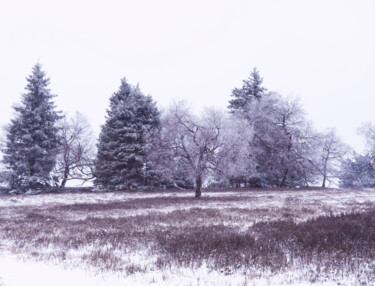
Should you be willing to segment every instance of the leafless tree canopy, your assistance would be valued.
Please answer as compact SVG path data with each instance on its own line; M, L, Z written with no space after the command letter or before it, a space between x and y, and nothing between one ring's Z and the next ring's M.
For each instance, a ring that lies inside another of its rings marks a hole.
M220 149L224 147L223 137L225 116L224 113L211 109L206 109L204 113L199 117L194 116L189 110L183 102L179 102L171 105L163 121L164 135L163 141L168 142L167 146L171 151L170 155L172 156L170 163L181 164L187 168L187 173L194 179L197 198L201 195L201 189L203 181L203 177L213 171L217 169L220 159Z
M322 177L322 187L326 187L327 182L330 183L336 181L340 174L341 165L346 156L350 150L349 146L343 143L336 133L335 129L330 129L323 133L317 134L316 138L318 146L318 151L317 166L320 173Z
M95 156L95 148L92 131L89 123L85 116L78 112L72 117L65 117L59 122L61 140L61 144L58 151L57 160L54 172L58 183L61 188L65 187L68 180L77 180L85 182L93 179L93 164Z

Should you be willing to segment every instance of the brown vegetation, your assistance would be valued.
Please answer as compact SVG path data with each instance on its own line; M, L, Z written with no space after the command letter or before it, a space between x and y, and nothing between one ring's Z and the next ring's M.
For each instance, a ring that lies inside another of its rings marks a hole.
M374 201L363 201L363 197L356 198L356 193L352 191L352 198L337 204L337 210L328 204L328 197L333 200L339 200L339 193L335 191L327 191L327 197L318 199L316 189L309 192L288 190L284 192L268 191L243 191L231 194L212 190L199 200L194 199L190 194L164 194L160 197L141 194L137 197L121 201L116 201L116 194L111 194L115 200L88 202L77 202L69 204L48 203L44 205L1 206L0 231L0 240L5 248L17 254L25 254L43 259L57 259L63 261L75 259L102 270L124 271L128 274L175 266L192 268L199 267L204 263L209 268L219 271L243 271L247 269L278 272L290 269L302 268L306 265L316 265L315 279L336 273L352 273L358 271L366 272L367 281L375 281L375 218ZM129 257L136 253L141 253L146 261L133 263ZM342 193L344 197L349 197L347 191ZM34 198L42 198L49 195L40 195ZM69 196L74 195L68 193L59 196ZM366 194L358 192L358 196ZM86 195L92 199L91 194ZM20 198L27 200L26 196Z

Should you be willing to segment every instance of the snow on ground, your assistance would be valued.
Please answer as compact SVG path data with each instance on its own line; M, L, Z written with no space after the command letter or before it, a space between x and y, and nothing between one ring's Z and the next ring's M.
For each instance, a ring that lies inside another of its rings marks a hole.
M130 203L134 200L151 199L150 204L143 208L117 208L105 210L94 210L89 212L77 210L73 211L56 211L53 215L59 216L69 221L80 220L89 217L99 217L114 218L134 216L153 215L161 213L166 214L181 210L186 211L198 208L219 210L224 219L232 214L236 215L233 220L217 221L225 225L247 228L256 222L275 220L292 214L293 219L298 222L321 215L364 210L375 207L375 193L374 189L352 190L325 190L321 189L301 190L297 190L216 191L203 192L203 200L194 200L194 192L135 193L121 192L74 193L52 194L45 194L33 196L22 195L14 196L0 196L0 210L2 218L23 217L23 209L35 210L39 212L48 211L55 207L79 204L95 204L102 205L119 202ZM249 269L244 273L240 271L210 271L207 267L185 268L172 267L160 270L152 266L156 257L148 257L143 253L135 254L129 258L128 265L148 265L146 272L139 271L132 274L126 274L114 271L103 271L85 264L80 265L80 261L75 257L80 257L86 249L80 249L76 254L72 249L65 261L43 260L39 257L33 259L30 253L20 253L11 249L11 245L4 241L0 241L0 286L36 285L41 286L50 285L175 285L310 285L314 280L314 285L338 285L338 281L315 281L313 275L314 271L307 266L302 274L300 269L295 271L291 270L277 274L264 272L260 278L258 274L253 275ZM345 285L356 285L357 278L354 274L345 278ZM156 203L151 200L160 198L168 199L172 202ZM53 252L55 249L41 249L44 253ZM173 203L173 198L186 200ZM242 215L241 210L254 212ZM160 226L169 226L160 221ZM212 223L217 219L213 218Z
M0 196L0 207L9 206L25 206L62 205L77 203L95 203L117 201L125 201L135 199L174 197L184 197L189 198L194 196L193 192L178 191L174 192L136 193L138 192L107 192L75 193L67 193L34 195ZM322 189L312 190L301 190L297 189L287 190L271 190L238 191L234 190L233 191L217 192L211 191L203 193L202 197L207 197L211 198L220 197L230 197L234 196L247 198L252 197L257 199L274 197L275 199L271 201L267 201L267 206L271 203L278 205L286 198L291 197L295 197L302 200L320 200L324 199L324 203L333 203L337 208L337 203L343 204L354 200L358 202L375 201L374 193L375 189L348 190L332 189L326 190Z
M28 195L0 196L0 207L7 206L33 206L56 205L65 205L77 203L95 203L115 201L123 201L140 198L169 197L169 196L188 197L194 194L185 192L181 193L144 193L116 192L94 192L88 193L84 193L65 193L53 194L55 193L36 195Z
M316 207L322 215L331 210L336 213L341 211L356 210L360 204L371 204L375 203L374 189L367 189L351 191L335 190L284 190L280 191L276 190L268 190L244 192L240 191L213 192L203 193L203 197L211 198L226 197L230 198L234 196L244 199L242 203L240 199L235 205L230 201L226 202L225 200L220 201L206 202L200 208L230 208L234 207L239 208L252 208L256 209L265 208L271 209L286 206L293 207L297 204L300 205ZM74 193L50 194L31 196L27 195L11 196L0 196L0 207L35 206L43 207L56 205L57 206L83 203L88 204L92 203L96 204L114 202L123 202L138 199L175 197L178 198L190 198L194 196L193 192L180 192L153 193L106 192L94 193ZM172 205L158 209L134 209L120 215L133 215L144 214L151 211L160 211L166 213L173 211L177 207ZM188 204L178 205L178 209L189 209L196 206L196 204ZM353 205L352 209L349 208Z
M211 271L204 266L194 270L186 268L179 268L160 271L151 271L147 273L138 273L128 276L124 276L119 273L97 273L86 269L74 268L57 264L47 263L39 261L23 260L11 255L0 256L0 286L22 286L27 285L34 286L63 286L72 285L109 286L152 285L184 286L185 285L207 285L224 286L231 285L235 286L244 285L257 285L261 286L276 285L287 285L302 286L311 285L312 281L301 279L301 273L289 271L278 275L273 275L270 273L266 273L261 277L252 277L251 274L233 273L222 273L215 271ZM338 285L336 281L318 281L313 284L319 286L325 286ZM355 281L354 275L350 280L347 280L348 285L354 285Z
M53 285L56 286L79 285L111 285L115 286L120 285L125 285L122 281L114 276L104 278L98 275L93 275L88 272L81 269L67 269L62 266L27 260L23 261L13 256L8 255L6 256L0 256L0 286L15 286L28 285L49 286Z

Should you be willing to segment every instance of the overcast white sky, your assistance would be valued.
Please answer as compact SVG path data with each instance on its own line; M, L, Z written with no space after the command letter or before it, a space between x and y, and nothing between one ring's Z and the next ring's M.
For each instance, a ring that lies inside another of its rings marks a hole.
M39 61L51 79L51 91L58 95L56 102L59 109L68 112L80 111L88 117L96 132L104 121L105 111L109 104L109 98L119 87L121 78L125 76L132 85L139 83L142 91L153 96L160 107L165 106L175 97L187 99L196 109L205 106L226 107L232 88L240 86L253 67L257 67L264 78L264 85L270 90L278 91L287 96L299 96L308 115L317 128L335 127L346 142L357 147L361 146L356 130L361 123L375 120L375 1L353 0L306 1L302 0L247 1L243 0L212 1L200 0L179 1L165 0L80 1L0 0L0 125L7 124L11 117L13 104L18 102L26 84L25 78L31 71L32 66Z

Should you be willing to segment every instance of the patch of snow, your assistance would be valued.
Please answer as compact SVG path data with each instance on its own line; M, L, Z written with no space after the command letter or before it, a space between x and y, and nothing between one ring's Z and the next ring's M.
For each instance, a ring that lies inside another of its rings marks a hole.
M49 286L53 285L55 286L78 285L94 285L99 286L104 285L123 286L124 284L121 280L113 276L104 278L99 275L95 276L81 269L65 269L59 265L47 264L42 262L28 261L23 261L11 256L0 256L0 275L1 279L0 286L19 286L26 285Z
M29 260L22 260L10 255L0 256L0 286L21 286L26 285L48 286L52 285L56 286L77 285L110 286L141 285L166 285L170 286L175 285L213 285L217 286L236 285L285 285L304 286L311 285L312 282L302 278L302 273L290 271L275 275L266 271L260 275L251 274L251 271L242 271L233 272L226 268L222 272L212 271L203 265L202 267L192 269L175 267L163 270L152 270L145 273L139 272L129 275L114 272L94 273L86 269L67 267L63 267L62 265ZM313 285L324 286L338 285L337 282L329 281L315 281ZM346 283L350 284L355 283L355 277L347 277Z

